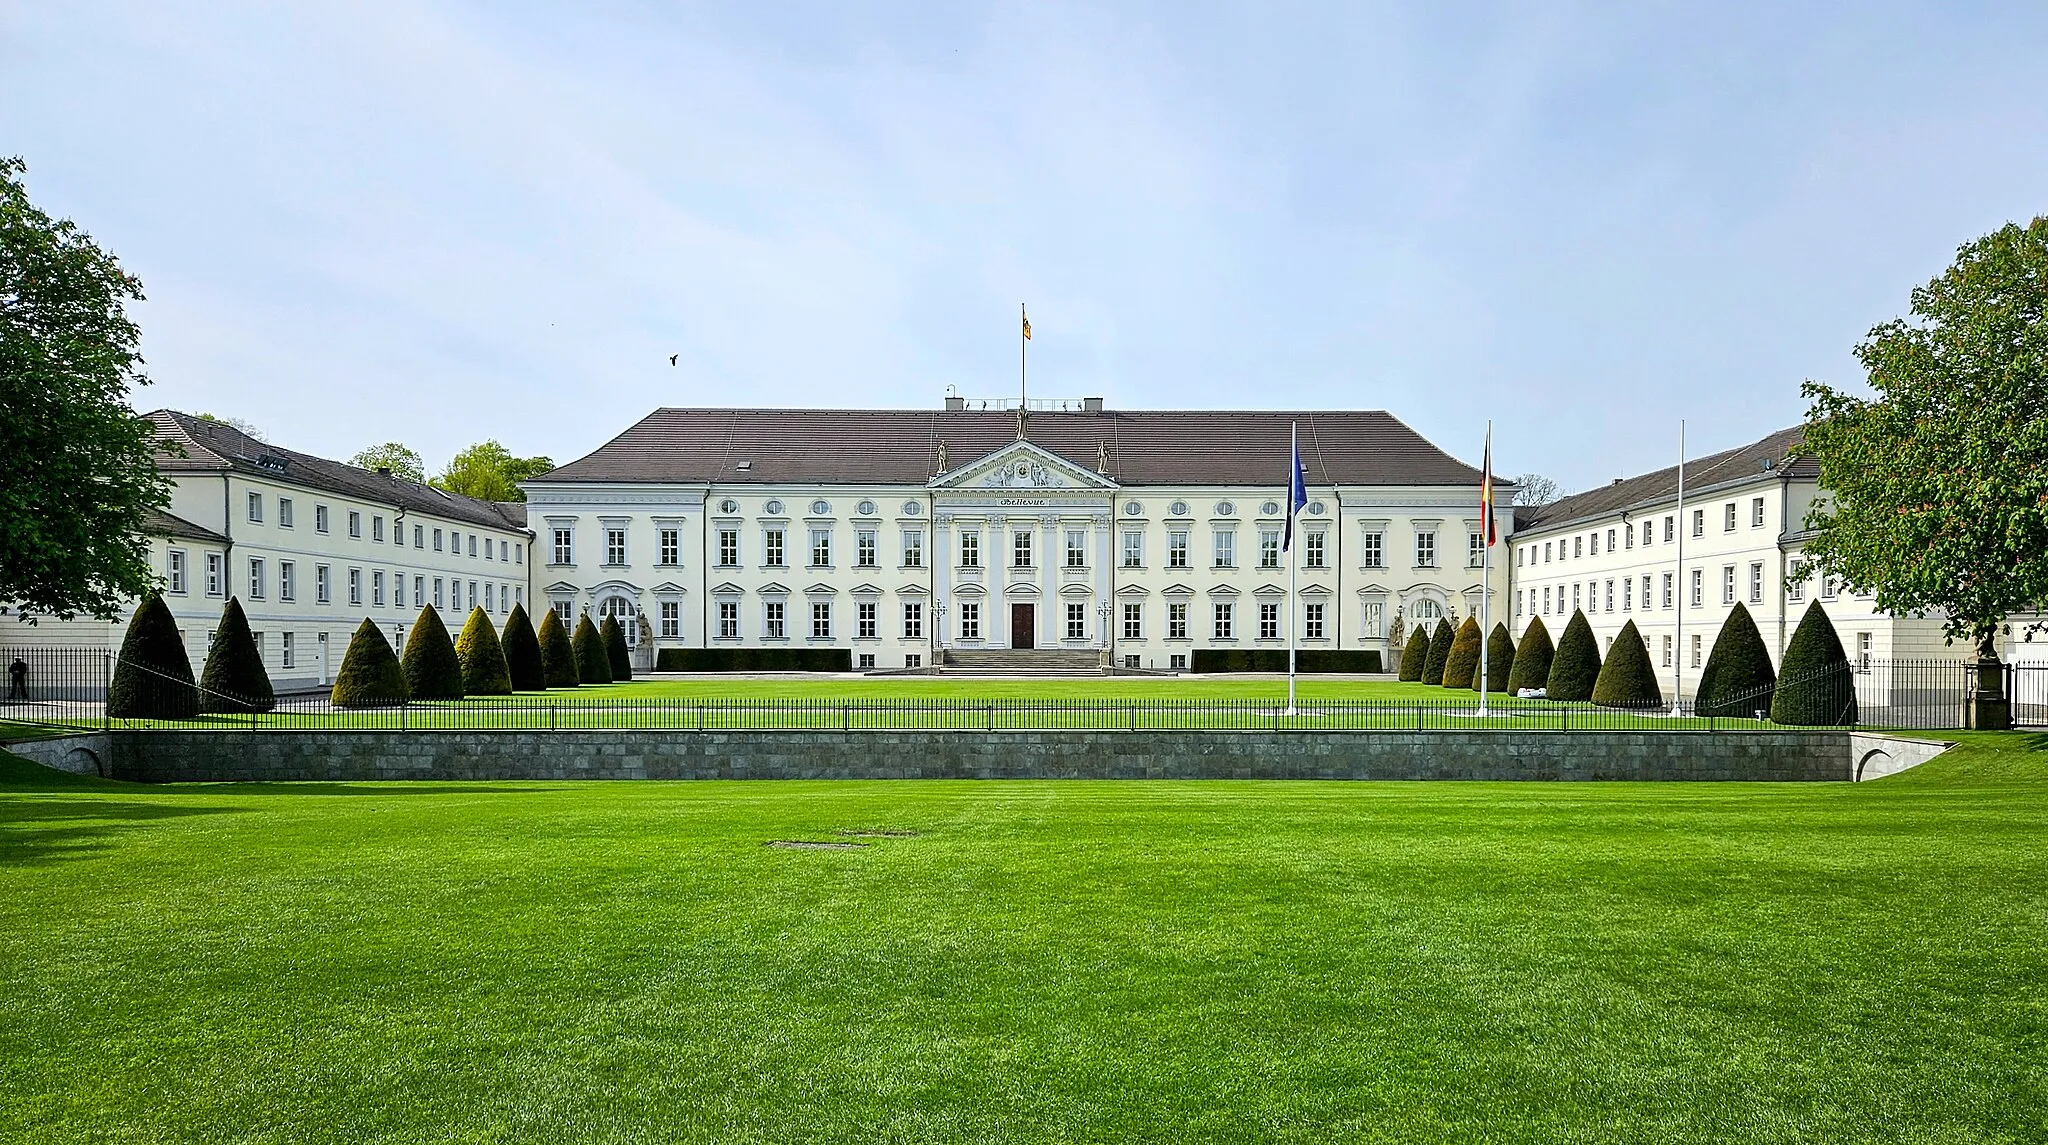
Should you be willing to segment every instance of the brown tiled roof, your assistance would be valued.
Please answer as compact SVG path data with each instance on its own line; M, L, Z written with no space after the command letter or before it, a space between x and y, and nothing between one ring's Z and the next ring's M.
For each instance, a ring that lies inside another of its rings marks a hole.
M1545 529L1583 519L1602 518L1640 507L1671 504L1677 492L1677 465L1562 498L1545 506L1516 510L1517 530ZM1817 475L1817 465L1810 457L1789 458L1790 451L1802 440L1803 426L1781 430L1750 444L1686 462L1685 467L1687 493L1769 475L1811 478Z
M486 501L265 443L225 423L170 410L157 410L148 415L157 427L160 438L179 444L184 455L160 452L157 466L167 472L204 472L230 469L250 475L493 528L525 529L525 504Z
M157 510L145 511L143 530L148 535L226 543L230 540L225 535L170 513Z
M923 484L935 473L939 444L946 445L948 468L957 468L1016 440L1015 411L842 410L665 408L655 411L594 452L535 479L544 482ZM1385 411L1109 411L1097 412L1037 412L1029 418L1030 441L1093 472L1100 447L1108 447L1108 475L1125 485L1284 483L1291 422L1299 422L1301 451L1311 485L1475 485L1478 471L1448 455Z

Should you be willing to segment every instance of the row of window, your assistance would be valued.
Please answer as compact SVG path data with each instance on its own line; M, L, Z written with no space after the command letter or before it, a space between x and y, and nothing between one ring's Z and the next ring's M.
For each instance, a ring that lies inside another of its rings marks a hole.
M412 526L412 548L426 550L430 542L433 551L462 555L466 539L468 557L481 559L523 564L524 547L522 542L503 541L473 532L466 534L459 530L445 530L416 523ZM251 491L246 494L249 523L261 524L265 522L266 497L262 492ZM294 528L294 501L291 497L277 496L276 501L276 524L282 528ZM380 514L368 514L370 539L374 543L386 542L386 518ZM347 536L360 540L364 535L364 513L351 509L347 514ZM329 507L323 503L314 506L314 528L317 533L329 533ZM391 543L404 545L403 524L394 519L391 529Z
M1514 600L1515 615L1567 615L1576 610L1615 613L1619 586L1619 611L1649 610L1652 606L1652 576L1647 574L1640 577L1640 596L1636 591L1637 579L1632 577L1559 584L1553 589L1549 586L1516 589ZM1749 562L1745 578L1738 582L1738 565L1722 565L1720 572L1720 604L1730 606L1742 599L1751 605L1765 602L1765 562ZM1808 573L1805 564L1795 561L1786 582L1786 597L1793 602L1803 601ZM1703 607L1705 599L1705 568L1690 569L1689 607ZM1674 608L1674 573L1661 573L1661 609ZM1839 597L1839 579L1830 575L1821 580L1820 598L1827 602Z
M984 639L982 603L961 601L956 607L957 640L968 641ZM762 639L788 639L788 613L786 601L762 601ZM734 640L742 638L739 601L719 601L716 607L717 639ZM1217 602L1211 605L1211 637L1219 641L1236 638L1235 602ZM1145 604L1127 601L1121 609L1121 635L1124 640L1145 640ZM1087 603L1067 603L1064 612L1065 639L1078 641L1089 639ZM817 601L810 603L810 639L832 639L833 602ZM1189 603L1175 602L1167 604L1166 640L1189 640ZM1263 602L1258 604L1258 640L1282 639L1280 604ZM900 635L904 638L923 638L925 613L922 601L901 604ZM1320 640L1326 637L1326 603L1303 604L1303 639ZM878 638L878 604L857 603L855 639ZM660 633L669 638L680 637L679 608L675 603L662 603ZM556 606L566 615L573 606L563 601Z
M431 602L435 608L463 608L463 580L415 575L411 577L413 607L426 605L431 584ZM486 611L508 611L513 603L523 603L523 586L471 580L467 582L467 608L483 607ZM407 608L406 573L374 570L368 570L367 583L369 603L373 608L386 606L387 596L392 607ZM273 584L269 558L247 558L246 600L267 601ZM188 551L170 548L166 561L167 591L181 595L190 592ZM203 561L204 594L216 597L227 596L225 555L207 552ZM298 600L297 561L277 559L274 584L279 602L294 603ZM332 604L332 567L326 564L314 565L314 603ZM348 605L362 606L365 600L365 569L351 566L345 570Z
M1553 545L1557 561L1600 555L1603 531L1596 529L1582 535L1520 546L1517 556L1517 565L1523 567L1553 560ZM1632 521L1604 530L1606 552L1636 548L1638 525ZM1760 529L1765 524L1766 500L1763 496L1750 501L1749 526ZM1733 532L1737 529L1738 503L1730 500L1723 507L1723 532ZM1691 532L1692 537L1704 537L1706 530L1706 509L1697 508L1692 511ZM1640 522L1640 544L1645 547L1652 546L1658 522L1653 518ZM1672 543L1675 539L1676 516L1667 513L1661 519L1663 543Z

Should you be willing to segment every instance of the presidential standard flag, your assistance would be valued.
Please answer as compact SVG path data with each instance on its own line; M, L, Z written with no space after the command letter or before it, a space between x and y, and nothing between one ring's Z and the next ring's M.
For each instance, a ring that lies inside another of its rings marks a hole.
M1490 425L1485 441L1482 465L1482 478L1480 496L1480 506L1484 523L1484 545L1490 549L1497 541L1497 530L1494 512L1493 487L1493 478L1490 459Z
M1288 506L1283 543L1283 551L1290 551L1296 515L1307 503L1305 472L1299 452L1297 427L1291 434L1290 486L1288 496Z
M1028 314L1024 313L1023 309L1020 305L1020 315L1022 319L1022 338L1029 341L1032 337L1032 329L1028 319Z

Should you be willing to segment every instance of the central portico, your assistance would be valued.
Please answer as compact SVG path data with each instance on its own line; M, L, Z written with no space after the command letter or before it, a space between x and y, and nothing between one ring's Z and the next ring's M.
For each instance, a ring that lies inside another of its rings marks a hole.
M1093 472L1024 438L939 474L928 483L935 518L934 597L938 642L942 649L1106 648L1111 594L1112 520L1119 484L1104 473Z

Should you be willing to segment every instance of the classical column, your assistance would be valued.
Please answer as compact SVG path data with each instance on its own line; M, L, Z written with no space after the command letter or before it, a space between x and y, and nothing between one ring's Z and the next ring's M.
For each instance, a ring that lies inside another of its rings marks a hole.
M984 647L1009 647L1007 586L1009 577L1010 543L1007 518L999 514L989 516L982 553L984 575L987 591L983 605Z
M1040 634L1039 647L1059 647L1063 631L1063 616L1055 615L1063 612L1063 601L1058 592L1058 580L1064 556L1060 535L1061 519L1057 513L1044 513L1040 518L1044 539L1041 578L1043 603L1039 608L1038 626Z
M1115 607L1111 582L1115 550L1114 543L1113 514L1097 513L1093 519L1096 557L1094 610L1099 621L1098 647L1105 650L1111 647L1111 626L1115 619Z
M932 626L934 646L940 649L950 646L950 637L946 618L950 612L950 573L952 565L949 546L953 520L950 516L934 514L929 555L932 564L931 571L932 589L929 608L932 614L928 619Z

